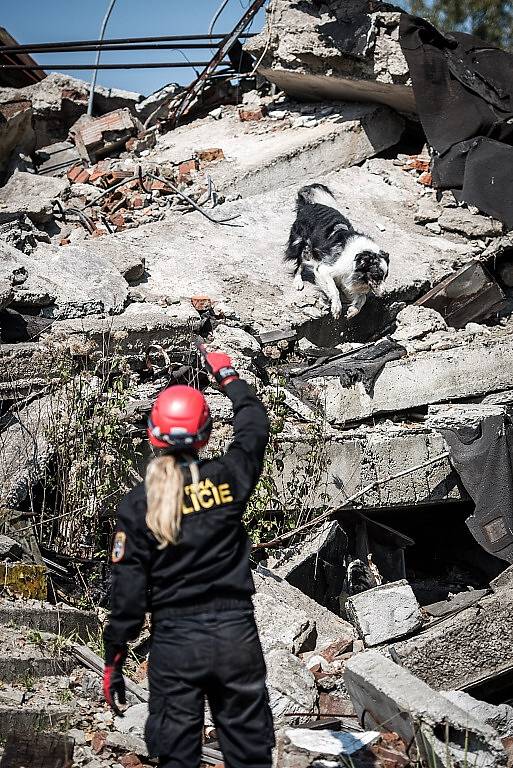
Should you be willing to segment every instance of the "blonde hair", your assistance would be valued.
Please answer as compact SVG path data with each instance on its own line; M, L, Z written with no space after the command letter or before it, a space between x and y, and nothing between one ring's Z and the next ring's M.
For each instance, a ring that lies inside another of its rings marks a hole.
M170 544L177 544L181 526L184 486L184 475L175 455L166 454L153 459L148 465L145 478L145 483L147 502L146 524L159 543L159 549L163 549ZM192 480L195 485L199 482L199 472L196 463L185 457L190 471Z

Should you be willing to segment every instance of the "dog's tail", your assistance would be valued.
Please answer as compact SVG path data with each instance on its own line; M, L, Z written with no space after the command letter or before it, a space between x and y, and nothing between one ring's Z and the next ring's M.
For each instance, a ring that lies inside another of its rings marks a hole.
M298 193L296 206L298 210L305 205L314 204L319 204L331 207L336 207L336 201L334 195L328 187L322 184L315 183L301 188Z

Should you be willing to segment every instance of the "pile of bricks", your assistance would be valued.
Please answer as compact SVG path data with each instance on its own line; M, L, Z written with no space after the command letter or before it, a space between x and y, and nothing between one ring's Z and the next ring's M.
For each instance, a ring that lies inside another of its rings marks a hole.
M188 210L187 201L180 197L177 191L186 192L187 196L197 203L207 191L206 181L201 172L210 164L225 159L222 148L207 148L196 152L194 157L186 160L167 170L167 176L160 176L160 168L148 165L144 171L135 165L130 170L126 170L126 163L120 168L120 161L104 159L89 167L83 162L75 164L66 174L71 184L86 184L98 188L99 194L86 197L78 195L84 210L90 220L90 234L94 237L164 218L165 209Z

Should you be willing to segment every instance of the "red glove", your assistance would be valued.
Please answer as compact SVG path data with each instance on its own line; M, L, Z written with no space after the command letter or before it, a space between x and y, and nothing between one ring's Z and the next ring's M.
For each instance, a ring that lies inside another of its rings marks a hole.
M122 672L122 668L127 655L125 651L119 651L114 657L111 663L107 663L104 668L103 679L103 692L105 700L117 716L123 716L122 712L117 705L115 698L116 696L119 704L126 705L126 694L125 683Z
M233 366L232 360L227 354L218 352L212 352L205 355L204 359L206 369L216 380L221 386L225 386L232 381L239 378L239 376Z

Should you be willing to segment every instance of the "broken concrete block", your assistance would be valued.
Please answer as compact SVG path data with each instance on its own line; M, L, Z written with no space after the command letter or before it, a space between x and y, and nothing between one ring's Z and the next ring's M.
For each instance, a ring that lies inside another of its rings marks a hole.
M505 589L513 589L513 565L511 565L490 582L490 587L493 592L498 592Z
M13 151L17 146L30 153L34 150L36 139L32 121L32 106L30 100L22 96L19 89L0 89L0 172L4 173L9 163Z
M425 628L423 632L412 638L394 643L390 648L392 656L397 662L437 690L470 687L513 669L511 650L513 646L513 625L511 618L513 607L513 589L505 589L483 598L477 603L453 616L443 619L434 626Z
M257 595L264 595L272 600L280 606L279 611L280 615L284 615L287 610L290 616L299 618L299 625L305 615L310 623L315 625L316 634L313 645L310 650L321 651L328 646L342 638L354 638L354 629L350 624L323 607L275 573L260 566L253 574ZM262 622L258 628L265 633L270 633L272 628L263 626L266 621L269 626L269 618L261 614ZM287 629L283 627L281 637L286 636ZM257 624L260 615L257 610ZM307 636L310 642L313 638ZM297 645L297 639L293 642Z
M64 604L55 605L39 600L14 600L0 599L0 625L7 625L19 628L23 627L39 632L46 632L66 637L73 637L75 642L79 640L85 643L99 631L99 620L94 612L73 608Z
M468 261L471 245L452 242L420 232L407 211L417 198L414 180L388 161L373 161L373 172L361 167L346 168L327 178L323 171L311 179L330 185L354 226L373 235L382 247L394 254L385 287L386 298L382 301L370 299L348 328L347 322L334 323L317 292L308 284L302 292L296 291L288 268L282 261L283 233L288 232L293 221L297 187L289 185L293 177L301 183L324 167L309 152L303 139L295 151L288 142L286 150L277 155L274 144L269 148L266 134L265 155L261 146L263 138L249 151L239 136L236 145L241 164L221 161L212 167L212 177L219 190L233 183L234 190L251 196L223 204L223 216L242 215L245 227L214 227L198 213L150 225L118 235L139 249L147 264L148 278L138 288L144 295L161 294L164 285L170 298L182 299L197 295L208 295L216 305L225 301L240 320L240 325L251 333L267 332L271 329L289 327L321 345L337 344L349 334L362 338L389 323L394 315L389 305L419 296L422 285L431 285L453 271L454 266ZM320 143L317 135L312 144L331 165L344 155L334 143ZM172 133L174 143L193 153L197 146L189 146L196 136L196 126L190 135ZM340 139L354 137L353 131L334 126ZM174 148L156 157L179 157ZM251 241L251 265L243 255ZM213 131L210 120L198 129ZM373 222L383 223L384 231L378 231ZM248 188L241 191L241 173ZM302 164L292 169L288 160ZM224 172L224 181L217 185ZM261 188L268 191L256 194Z
M380 737L379 731L355 732L334 731L317 729L286 728L278 736L276 762L280 768L309 768L313 765L328 765L332 768L339 766L348 766L348 756L373 743Z
M255 618L259 631L259 637L265 654L275 647L285 647L290 653L297 654L315 649L317 634L315 622L300 608L294 607L278 600L270 595L258 591L253 598Z
M28 271L28 279L15 292L15 300L19 306L43 306L42 315L58 319L66 319L100 313L117 314L123 310L128 295L128 285L113 263L112 250L109 257L103 255L100 249L69 245L65 248L42 243L34 254L19 254L19 261ZM60 181L49 176L46 181Z
M243 329L220 324L215 329L212 336L212 348L226 350L229 354L233 353L237 356L253 356L260 351L260 343L253 337Z
M259 62L258 72L287 93L302 100L353 100L386 104L402 112L415 112L415 104L408 67L399 42L400 13L391 9L374 11L372 3L362 0L342 1L314 5L291 3L287 0L274 0L267 16L266 27L263 32L246 43L245 47Z
M41 224L52 220L52 200L59 197L69 188L68 180L52 177L39 176L31 173L17 172L10 178L5 186L0 189L0 223L14 221L21 215L25 214L36 224Z
M368 651L353 657L346 662L344 680L357 714L364 727L396 732L407 744L414 743L420 754L433 768L464 768L469 765L490 768L504 764L506 757L497 733L489 726L474 719L471 715L450 702L413 675L376 651Z
M513 708L507 704L494 705L486 702L477 700L464 691L456 691L441 691L441 694L461 709L469 713L473 718L490 726L495 729L501 738L509 737L513 737Z
M422 616L419 605L410 586L406 580L381 585L352 596L346 601L346 609L349 617L356 627L360 636L368 647L379 645L410 634L422 626Z
M368 393L361 381L348 388L344 388L337 378L313 379L309 383L314 383L319 394L325 400L327 417L330 422L359 421L379 413L397 412L446 400L474 397L509 388L513 375L513 335L510 327L496 328L481 340L474 339L471 345L458 335L448 336L443 349L420 351L400 360L387 363L375 383L372 393ZM479 378L475 374L476 370L480 372Z
M44 566L21 563L0 562L0 583L12 594L18 597L45 600L47 596L46 569Z
M19 560L22 555L22 549L17 541L8 536L0 534L0 560Z
M21 342L0 344L0 399L6 399L10 400L25 396L29 393L34 393L46 386L56 360L42 345L35 342Z
M0 104L8 107L11 103L25 101L31 113L30 127L33 131L32 146L25 146L27 151L32 152L34 148L39 149L66 140L70 128L87 109L89 90L89 83L60 73L51 73L40 81L24 88L3 88L0 92ZM94 104L94 112L101 115L120 108L127 107L135 114L135 107L142 98L140 94L97 86L95 87Z
M275 728L285 725L292 725L305 722L311 719L312 715L305 716L304 713L315 713L317 709L317 690L314 676L299 659L284 648L275 648L265 655L265 659L267 667L267 684ZM285 714L299 713L296 717L286 717Z
M92 163L120 148L133 136L142 131L143 127L139 120L132 115L128 109L119 109L97 118L82 116L70 132L80 155L83 159Z
M471 238L479 238L500 236L503 231L503 226L501 222L485 216L477 214L471 214L469 210L458 207L456 208L444 208L441 215L438 219L438 223L443 230L456 233Z
M442 316L436 310L423 306L409 305L399 312L396 318L397 327L392 336L396 341L401 342L425 337L428 334L440 330L447 330L447 324Z

